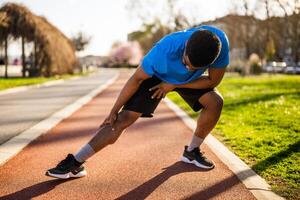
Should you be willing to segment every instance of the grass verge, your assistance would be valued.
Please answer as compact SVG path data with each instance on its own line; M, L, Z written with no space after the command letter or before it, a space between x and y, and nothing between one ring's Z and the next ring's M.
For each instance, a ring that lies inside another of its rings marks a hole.
M1 77L0 80L0 91L3 90L7 89L21 86L25 86L37 84L41 84L46 82L49 81L61 79L68 79L74 77L81 76L85 76L89 74L88 72L86 73L79 73L71 75L65 75L50 77L35 77L31 78L27 77L25 78L17 77L5 78Z
M212 134L220 140L260 175L265 178L275 192L288 199L300 199L300 76L276 75L271 76L267 75L258 76L242 78L243 77L225 77L218 89L223 95L225 102L221 117L215 129ZM167 96L195 119L198 117L198 113L193 112L177 93L172 92Z

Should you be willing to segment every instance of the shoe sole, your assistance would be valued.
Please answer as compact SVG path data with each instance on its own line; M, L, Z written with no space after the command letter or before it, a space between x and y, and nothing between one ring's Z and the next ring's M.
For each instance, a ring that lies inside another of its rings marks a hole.
M193 164L198 167L204 169L210 169L214 168L214 165L211 167L206 166L199 163L195 160L190 161L189 159L183 156L181 157L181 161L186 163Z
M63 179L74 178L78 178L86 176L87 174L86 170L82 171L76 174L74 174L71 172L70 172L66 174L52 174L51 172L47 171L46 175L51 177Z

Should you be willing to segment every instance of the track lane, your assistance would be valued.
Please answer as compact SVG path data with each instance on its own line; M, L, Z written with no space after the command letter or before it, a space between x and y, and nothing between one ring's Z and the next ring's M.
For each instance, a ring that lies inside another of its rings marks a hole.
M178 162L183 150L183 146L189 142L192 133L176 115L162 102L155 113L155 117L151 119L140 119L123 133L117 142L98 153L85 164L88 172L88 176L80 179L64 180L58 180L43 176L46 170L65 157L67 153L76 151L89 140L99 125L109 112L111 107L121 88L131 74L124 70L117 81L86 105L45 134L34 141L20 153L0 168L0 200L5 199L120 199L211 199L236 199L251 200L255 198L226 166L204 145L203 149L206 155L216 163L216 168L209 171L201 170L192 165Z

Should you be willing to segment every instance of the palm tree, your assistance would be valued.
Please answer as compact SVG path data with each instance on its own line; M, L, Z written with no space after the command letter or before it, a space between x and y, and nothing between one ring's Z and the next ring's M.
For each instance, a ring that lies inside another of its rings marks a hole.
M55 75L56 74L73 73L73 69L79 64L75 54L75 49L69 39L54 26L47 21L44 17L37 16L32 13L24 6L13 3L8 3L0 8L0 41L6 41L6 49L7 47L7 37L12 37L14 40L21 37L22 45L22 52L23 74L25 77L25 42L34 42L34 52L35 60L34 58L35 67L40 70L40 74L47 76Z
M26 66L25 51L25 41L24 36L21 36L22 48L22 77L25 77L26 75L25 71L26 73Z
M4 56L5 70L5 78L9 77L8 76L8 52L7 54L8 48L8 38L7 35L4 41L4 53L5 51Z

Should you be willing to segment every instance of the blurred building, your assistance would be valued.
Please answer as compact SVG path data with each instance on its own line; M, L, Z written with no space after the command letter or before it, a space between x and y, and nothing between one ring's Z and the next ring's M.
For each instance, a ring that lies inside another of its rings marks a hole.
M79 58L79 61L82 66L94 66L99 67L103 65L103 63L104 63L108 60L108 56L99 56L89 55L87 56L86 56Z

